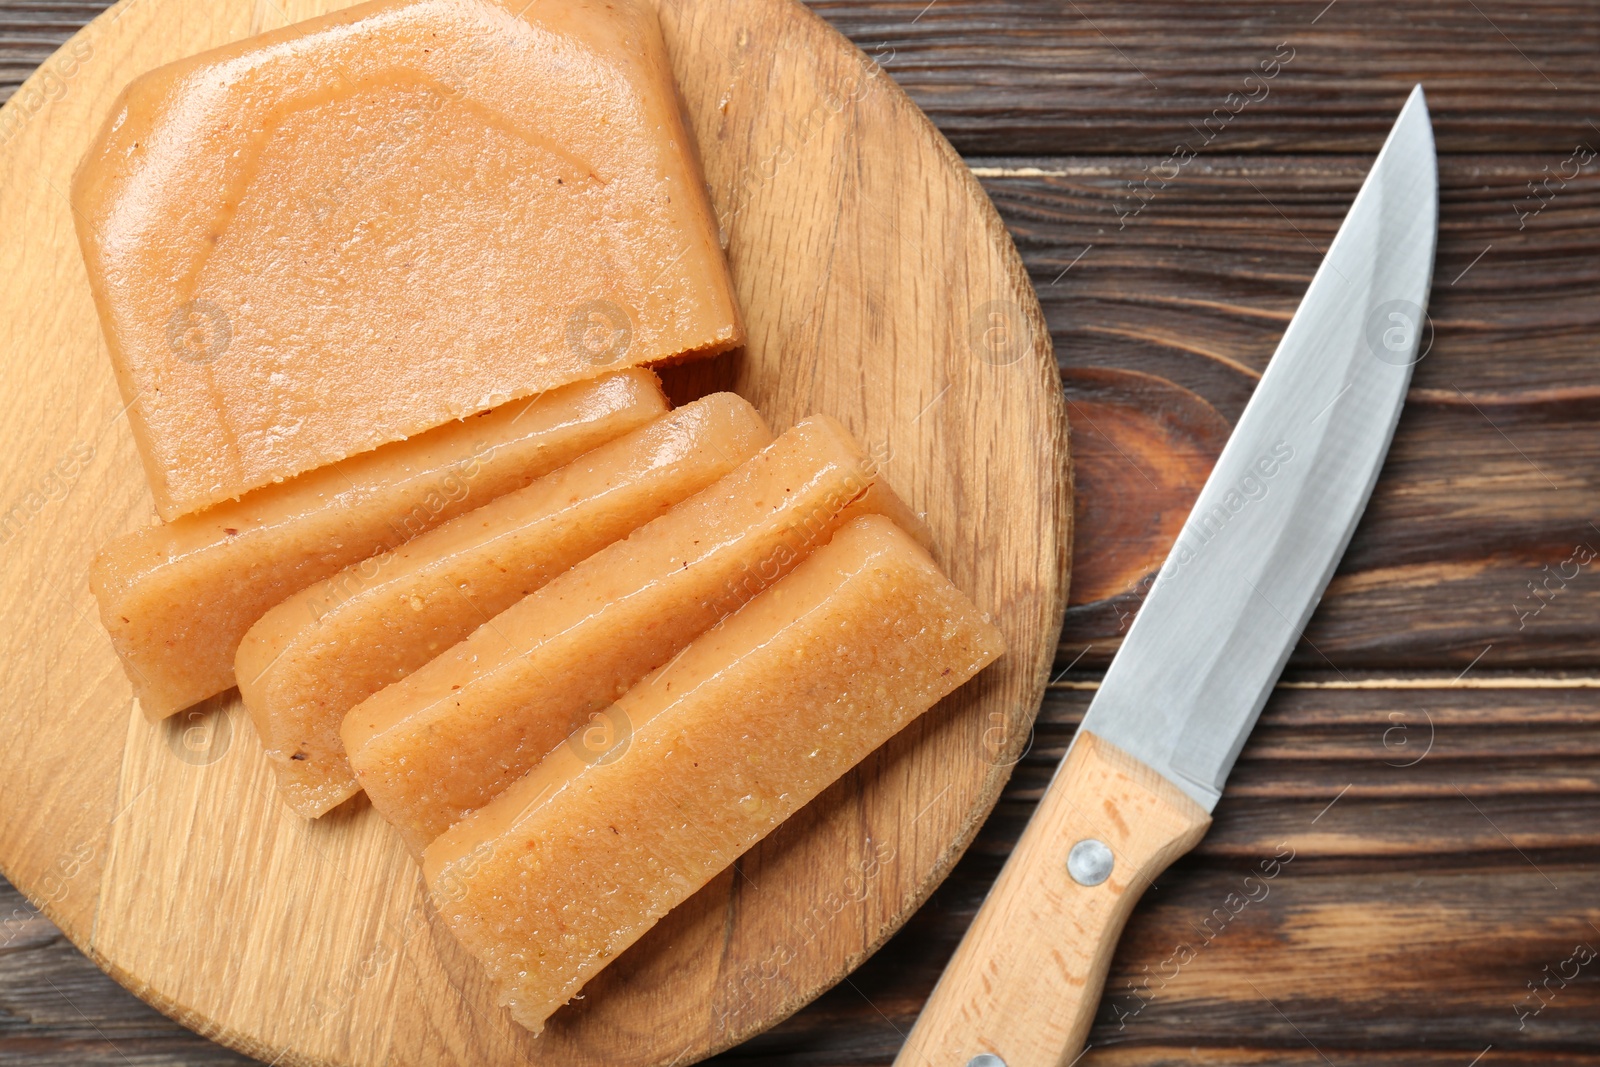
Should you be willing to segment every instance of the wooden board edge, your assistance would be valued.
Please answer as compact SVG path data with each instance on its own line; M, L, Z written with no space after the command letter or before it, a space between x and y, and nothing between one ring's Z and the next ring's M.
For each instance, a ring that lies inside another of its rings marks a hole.
M1019 254L991 201L956 150L892 78L884 87L888 100L927 136L980 215L987 240L1003 257L1006 278L1033 338L1052 431L1048 449L1058 459L1062 478L1054 485L1042 488L1051 495L1056 565L1042 594L1049 606L1043 629L1052 650L1058 639L1069 591L1073 528L1073 483L1066 411L1050 337L1039 303ZM1030 731L1020 728L983 781L978 801L966 809L958 832L940 852L927 876L891 910L895 913L875 931L864 949L841 960L836 973L809 992L796 994L758 1024L726 1032L696 1055L705 1058L745 1041L782 1021L837 984L886 943L928 899L966 851L995 806ZM278 1065L317 1064L289 1050L265 1046L247 1034L215 1022L133 974L96 948L95 932L102 895L97 885L87 930L48 902L40 903L24 884L13 883L91 962L129 992L184 1027L237 1052ZM17 93L36 83L52 59L81 40L93 38L139 0L118 0L73 35L23 82ZM1050 658L1044 657L1031 684L1017 725L1030 727L1037 716L1051 669ZM795 0L780 0L863 56L855 45L809 8ZM0 875L11 876L0 863Z
M1000 252L1010 286L1039 354L1037 362L1053 432L1048 448L1060 466L1060 480L1046 489L1053 499L1055 563L1044 630L1051 653L1043 659L1029 690L1019 728L986 776L977 800L964 814L959 830L938 856L926 877L894 908L894 914L875 931L862 950L844 957L834 974L810 993L798 993L781 1003L761 1024L725 1031L725 1039L711 1042L699 1055L702 1059L717 1055L776 1026L843 981L903 927L937 889L966 852L993 811L1030 736L1048 685L1069 596L1073 547L1075 486L1066 403L1052 340L1039 300L1020 254L994 204L955 148L891 75L884 90L886 97L933 146L979 213L988 245ZM797 17L836 37L866 64L873 62L868 55L812 9L798 0L777 0L799 10ZM662 1061L657 1067L670 1067L676 1061Z

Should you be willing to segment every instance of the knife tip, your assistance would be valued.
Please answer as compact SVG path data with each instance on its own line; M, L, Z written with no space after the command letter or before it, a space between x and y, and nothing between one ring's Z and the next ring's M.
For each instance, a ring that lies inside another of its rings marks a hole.
M1430 164L1433 165L1434 145L1431 117L1422 83L1416 83L1396 120L1385 145L1384 155L1398 141L1413 143L1423 148Z

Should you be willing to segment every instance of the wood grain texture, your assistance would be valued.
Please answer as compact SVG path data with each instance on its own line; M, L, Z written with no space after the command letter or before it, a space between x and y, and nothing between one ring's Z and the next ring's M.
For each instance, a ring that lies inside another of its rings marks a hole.
M1600 89L1592 54L1600 42L1600 16L1592 6L1568 2L1452 4L1366 0L1247 1L1196 8L1179 0L1083 0L1065 4L1042 0L905 0L867 5L830 0L816 6L859 42L892 46L896 75L963 153L1169 152L1177 143L1206 143L1232 151L1377 151L1412 84L1426 81L1440 151L1567 151L1595 117ZM1245 79L1276 69L1261 81Z
M1579 943L1599 948L1600 823L1592 806L1600 781L1600 688L1469 690L1440 677L1430 689L1346 689L1337 674L1293 678L1271 698L1202 843L1159 878L1132 917L1112 964L1082 1067L1172 1064L1365 1064L1463 1067L1492 1044L1481 1064L1600 1063L1600 979L1593 961L1531 1017L1518 1019L1532 982L1568 959ZM1093 695L1093 678L1076 678L1049 691L1029 748L978 841L917 917L850 980L800 1015L716 1062L726 1064L888 1064L1011 851ZM1516 759L1535 772L1519 778L1497 771ZM1398 846L1377 852L1370 843L1386 838Z
M1440 152L1533 152L1559 160L1600 121L1600 73L1592 59L1600 43L1600 10L1568 0L1475 0L1471 3L1367 0L1242 0L1198 9L1182 0L881 0L816 0L810 6L883 63L961 152L968 154L1166 153L1198 138L1225 152L1376 152L1412 85L1426 82ZM6 0L5 18L14 46L0 53L0 77L16 82L45 60L61 30L80 26L105 6L98 0ZM1279 56L1278 72L1262 85L1245 79ZM1230 93L1252 98L1242 106Z
M1157 881L1134 913L1114 959L1082 1067L1230 1064L1315 1065L1360 1063L1377 1067L1462 1067L1493 1043L1481 1065L1600 1065L1600 977L1593 962L1522 1026L1514 1007L1581 942L1600 949L1600 826L1600 688L1470 690L1439 677L1425 690L1324 688L1346 681L1329 673L1292 678L1270 700L1204 841ZM899 933L844 982L788 1020L710 1061L720 1067L849 1067L890 1062L1021 832L1093 695L1093 675L1073 675L1049 689L1028 746L991 817L953 873ZM215 1064L243 1062L183 1031L119 992L14 894L0 899L0 1058L50 1064ZM1185 943L1197 951L1172 982L1144 984ZM1261 871L1286 845L1274 878Z
M810 5L870 54L882 54L898 80L964 154L1168 152L1220 109L1238 109L1211 143L1228 151L1376 152L1410 86L1425 80L1441 152L1485 151L1566 154L1600 112L1600 74L1592 60L1600 41L1600 15L1592 5L1555 0L1458 3L1301 0L1242 0L1197 11L1180 0L1083 0L1067 4L1044 0L820 0ZM17 20L20 43L39 42L8 57L1 71L19 80L49 54L47 30L60 25L80 25L104 6L94 0L11 0L6 13ZM1244 80L1267 59L1293 53L1263 91ZM1231 92L1257 97L1242 108L1227 98Z
M1081 730L926 1003L895 1062L900 1067L962 1067L979 1054L997 1055L1009 1067L1065 1067L1080 1056L1122 928L1141 895L1175 859L1192 849L1211 823L1210 815L1172 783L1136 759L1092 733ZM1070 867L1075 851L1086 844L1106 853L1106 869L1081 875Z
M1589 567L1562 563L1600 549L1600 365L1593 348L1600 331L1600 164L1592 165L1518 228L1528 164L1484 157L1441 157L1441 234L1432 299L1432 348L1418 366L1394 442L1369 508L1293 662L1308 668L1465 667L1492 645L1479 668L1558 665L1577 670L1600 663L1600 586ZM1095 508L1127 515L1184 514L1218 449L1214 435L1198 429L1207 408L1230 424L1241 411L1371 162L1367 157L1200 158L1120 227L1119 213L1136 209L1125 187L1141 164L1128 158L978 161L977 171L1017 237L1052 329L1087 486L1105 486L1079 496L1080 524L1108 529ZM1076 594L1062 634L1062 656L1103 667L1118 646L1171 536L1151 529L1141 566L1102 570L1097 542L1087 538ZM1158 428L1115 417L1116 408L1142 404L1190 426L1179 445ZM1164 399L1150 398L1147 377L1167 382Z
M533 1039L496 1006L487 979L436 919L399 841L370 808L353 804L310 824L283 810L235 693L156 726L137 716L86 591L88 557L110 534L148 520L150 507L102 348L62 189L121 84L158 63L342 5L337 0L192 6L180 0L127 0L59 52L1 113L0 201L5 259L22 265L0 298L0 409L14 445L0 461L8 486L41 479L40 506L17 511L3 558L8 637L0 641L0 690L6 697L0 744L0 803L23 816L0 825L0 861L11 880L117 981L185 1024L262 1060L315 1064L662 1064L692 1061L772 1024L836 982L901 924L953 864L993 804L1042 694L1065 601L1071 513L1062 399L1037 303L1002 223L958 157L877 66L803 8L787 1L665 0L661 20L723 230L750 341L743 350L672 374L674 391L734 387L780 429L815 411L835 415L867 445L890 481L928 521L945 570L1002 626L1009 650L1002 662L907 728L651 931ZM69 69L71 88L30 113L30 92Z
M1205 838L1135 909L1080 1067L1176 1064L1413 1067L1600 1065L1600 977L1592 964L1521 1029L1513 1007L1582 940L1598 947L1593 903L1600 871L1600 699L1592 689L1525 688L1562 673L1600 674L1600 581L1589 566L1518 628L1534 582L1593 534L1600 441L1600 225L1593 163L1568 185L1541 186L1581 143L1600 148L1595 85L1600 9L1578 4L1395 2L1171 4L966 0L833 0L813 6L886 65L965 153L1016 239L1040 295L1063 370L1080 492L1073 597L1056 671L1085 656L1048 694L1029 748L973 847L907 926L841 984L780 1025L715 1058L724 1067L887 1065L1010 850L1092 693L1082 689L1136 608L1139 578L1155 565L1240 409L1411 83L1426 80L1442 154L1436 335L1369 516L1311 630L1316 646L1299 649L1300 680L1372 689L1280 689L1271 702ZM119 993L59 937L44 947L0 953L0 1061L71 1064L238 1062ZM0 0L0 77L18 82L103 5L95 0ZM1264 100L1245 109L1134 218L1139 184L1285 39L1298 50ZM1260 903L1251 903L1164 992L1139 986L1285 840L1300 850ZM1456 689L1394 686L1448 683L1482 653ZM1480 678L1511 689L1464 688Z

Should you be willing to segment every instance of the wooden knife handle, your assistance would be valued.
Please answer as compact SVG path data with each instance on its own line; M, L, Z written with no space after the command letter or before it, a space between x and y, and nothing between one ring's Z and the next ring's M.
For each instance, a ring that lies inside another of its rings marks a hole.
M1065 1067L1078 1057L1093 1019L1116 943L1133 906L1154 877L1203 838L1211 818L1199 804L1149 767L1097 736L1081 730L1058 772L924 1008L894 1067L969 1067L1001 1067L985 1053L1009 1067ZM1069 870L1069 854L1080 849L1071 869L1090 882L1100 873L1093 861L1111 859L1110 873L1098 884L1083 885Z

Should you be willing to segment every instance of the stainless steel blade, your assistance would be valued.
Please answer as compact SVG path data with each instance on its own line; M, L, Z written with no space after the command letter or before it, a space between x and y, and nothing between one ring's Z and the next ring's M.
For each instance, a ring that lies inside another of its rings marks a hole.
M1083 727L1150 765L1211 811L1247 736L1347 545L1366 504L1389 446L1424 333L1437 226L1437 173L1431 125L1420 84L1410 96L1299 306L1086 715Z

